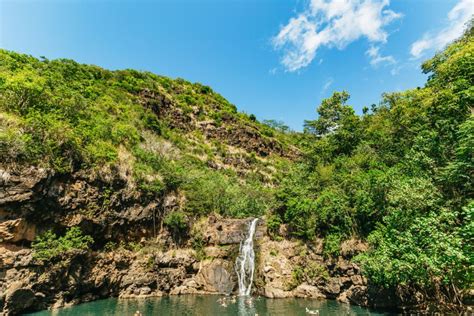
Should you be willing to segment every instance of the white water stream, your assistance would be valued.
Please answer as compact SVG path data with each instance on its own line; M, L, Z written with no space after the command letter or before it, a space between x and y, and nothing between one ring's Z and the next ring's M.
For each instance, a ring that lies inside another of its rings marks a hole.
M247 237L245 241L241 242L240 247L240 251L239 255L236 260L235 267L238 278L239 292L239 296L246 296L250 295L253 281L253 277L255 268L255 253L253 247L253 238L255 233L256 225L258 221L258 218L254 218L251 222L249 226L248 233Z

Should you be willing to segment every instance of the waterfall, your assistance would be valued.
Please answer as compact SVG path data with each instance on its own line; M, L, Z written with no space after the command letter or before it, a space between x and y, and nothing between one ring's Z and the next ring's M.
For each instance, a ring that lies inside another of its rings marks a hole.
M250 295L252 285L253 281L253 276L255 268L255 263L254 261L255 255L253 247L253 239L255 231L258 218L254 218L251 222L249 226L248 233L246 240L240 243L240 251L239 255L236 260L235 267L238 278L239 292L239 296Z

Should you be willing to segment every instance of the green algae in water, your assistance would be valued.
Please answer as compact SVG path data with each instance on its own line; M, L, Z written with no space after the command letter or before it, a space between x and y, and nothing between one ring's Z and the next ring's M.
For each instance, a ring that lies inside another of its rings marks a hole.
M269 299L261 297L237 297L233 303L231 298L226 298L226 307L222 306L218 301L222 297L211 295L185 295L168 297L141 299L118 299L114 298L96 301L51 311L42 311L28 315L41 316L51 315L60 316L123 315L133 315L137 310L141 312L143 316L154 315L217 315L221 316L232 315L250 316L277 315L291 316L296 315L307 316L306 309L319 310L319 315L369 315L373 316L384 315L395 315L390 313L376 312L356 306L340 303L330 300L302 299Z

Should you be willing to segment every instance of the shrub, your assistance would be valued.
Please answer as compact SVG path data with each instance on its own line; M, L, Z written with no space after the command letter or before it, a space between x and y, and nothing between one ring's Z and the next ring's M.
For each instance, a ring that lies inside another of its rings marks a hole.
M282 220L280 216L275 214L273 214L269 216L267 220L267 228L269 235L273 238L277 237L279 233L279 229L281 224L282 224Z
M164 224L174 233L185 233L188 227L186 215L183 212L179 211L173 211L166 215L164 219Z
M72 250L79 249L86 250L94 241L90 235L83 235L81 229L78 227L70 227L64 236L59 237L50 230L47 231L43 234L36 237L32 244L32 248L34 252L34 258L41 260L49 260L57 256Z
M307 239L311 239L315 237L316 217L315 204L313 199L302 197L300 198L289 198L286 204L287 208L285 214L285 219L290 225L291 230L293 235L302 238Z
M195 214L208 214L214 212L227 216L240 218L251 216L260 216L273 204L271 194L262 186L257 183L239 183L235 177L230 175L228 176L218 172L213 172L197 171L188 175L188 180L183 186L187 198L185 207L187 212Z
M304 282L311 284L315 284L321 279L326 280L329 278L329 274L327 270L324 266L314 262L308 262L303 266L297 266L292 270L291 279L287 285L287 290L292 290Z
M205 250L204 249L205 245L205 241L203 235L200 233L197 233L193 234L191 241L192 248L195 250L196 254L196 259L200 260L204 260L206 256Z
M404 217L395 212L384 219L384 224L369 235L369 242L372 248L369 252L362 254L355 258L362 264L363 270L373 283L388 288L393 288L398 285L413 286L435 291L441 284L448 285L454 285L460 288L469 287L472 283L473 275L469 271L472 266L472 249L463 249L463 229L455 226L458 213L444 210L439 213L433 212L414 218L408 224ZM471 205L471 213L474 208ZM466 207L466 216L468 211Z
M340 253L341 236L338 234L331 234L327 236L324 238L323 253L326 257L330 256L335 257L333 256L338 256Z

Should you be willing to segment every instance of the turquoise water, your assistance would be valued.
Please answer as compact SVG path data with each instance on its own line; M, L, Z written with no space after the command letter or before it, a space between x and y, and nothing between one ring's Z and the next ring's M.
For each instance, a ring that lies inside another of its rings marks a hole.
M138 310L143 316L154 315L217 315L221 316L232 315L252 316L259 315L282 315L289 316L296 315L307 316L306 309L318 310L320 316L333 315L395 315L393 314L370 311L360 307L343 304L330 300L300 299L269 299L258 297L252 299L244 298L236 298L234 303L231 298L226 298L224 307L218 300L224 298L219 296L187 295L158 298L140 299L118 299L112 298L78 305L53 311L44 311L28 315L42 316L51 315L59 316L124 315L133 315Z

